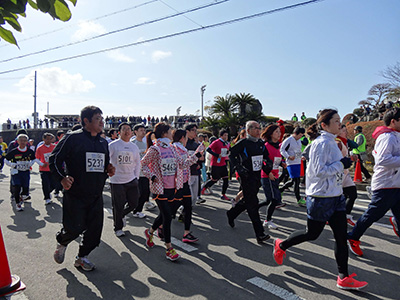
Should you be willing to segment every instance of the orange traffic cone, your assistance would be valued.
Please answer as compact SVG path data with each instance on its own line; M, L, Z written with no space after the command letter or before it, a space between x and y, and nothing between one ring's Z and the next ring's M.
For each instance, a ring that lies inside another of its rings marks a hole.
M301 160L301 166L300 173L300 177L304 177L305 176L304 167L304 162L305 161Z
M354 177L354 182L359 183L363 182L362 181L361 164L359 159L358 158L356 165Z
M10 271L7 257L4 243L0 226L0 297L20 290L25 288L25 286L17 275L11 275Z

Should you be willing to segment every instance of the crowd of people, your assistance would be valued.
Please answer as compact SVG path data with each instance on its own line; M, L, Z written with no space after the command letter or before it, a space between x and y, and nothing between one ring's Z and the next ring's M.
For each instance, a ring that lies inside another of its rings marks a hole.
M182 127L174 128L164 119L148 128L145 123L127 119L118 120L118 129L109 130L109 137L104 137L104 124L109 121L103 119L100 107L88 106L81 110L81 123L66 133L54 135L45 132L42 143L32 150L26 130L19 130L16 139L7 146L0 137L3 161L11 168L10 192L18 211L23 211L24 201L29 199L30 169L35 162L39 164L45 205L51 205L51 194L53 190L57 196L63 191L63 227L56 235L57 244L53 259L59 264L63 263L68 244L79 236L84 235L73 265L86 271L91 271L96 267L87 257L100 243L103 224L103 190L109 179L113 210L114 233L119 239L124 237L127 215L144 218L143 208L152 209L158 208L158 215L151 226L145 230L146 246L150 249L155 246L154 235L165 243L167 260L175 261L181 257L171 243L171 223L175 215L183 224L182 243L195 243L201 239L195 235L192 222L192 210L206 201L202 196L212 194L212 186L222 179L221 200L230 202L233 206L226 213L228 225L234 227L236 218L246 210L253 226L256 242L263 243L270 238L269 232L280 227L272 218L285 204L282 198L283 191L293 186L298 205L307 208L304 214L307 219L307 229L294 232L285 240L274 239L273 259L281 265L288 249L304 242L317 239L327 224L331 227L335 241L334 251L338 270L337 286L342 289L358 290L367 286L367 282L356 280L348 269L348 249L356 255L362 256L360 238L373 223L383 217L391 209L394 217L389 218L395 234L399 237L400 204L400 108L389 109L383 118L385 125L377 128L372 136L377 140L374 151L375 164L373 176L364 168L365 180L371 183L372 198L370 206L356 223L351 214L357 195L357 190L349 172L354 161L363 161L366 140L360 126L355 127L355 141L347 139L347 127L342 124L338 111L331 109L321 110L316 123L307 128L297 127L290 133L285 133L282 119L263 128L257 121L248 121L238 137L229 142L229 131L221 129L218 137L198 133L198 124L189 121ZM241 185L234 200L227 196L230 179L234 175ZM261 186L266 199L260 201L257 195ZM265 207L266 219L261 221L260 209ZM305 184L305 195L301 196L300 185ZM301 183L301 169L306 175ZM348 233L347 226L353 227Z

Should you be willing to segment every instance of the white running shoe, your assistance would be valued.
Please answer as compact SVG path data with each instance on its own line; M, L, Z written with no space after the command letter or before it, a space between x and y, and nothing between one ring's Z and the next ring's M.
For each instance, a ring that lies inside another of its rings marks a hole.
M139 218L141 219L146 217L147 216L143 213L141 212L137 212L133 214L134 217Z
M125 236L125 232L122 230L117 230L116 232L115 230L115 234L118 238L119 237Z
M16 204L16 210L19 211L23 211L23 202L22 201Z
M271 221L273 220L269 221L265 220L263 224L264 226L269 228L270 229L278 229L278 226L274 223Z
M151 210L155 208L157 207L155 206L158 206L153 203L149 201L147 201L144 206L145 206L146 210Z

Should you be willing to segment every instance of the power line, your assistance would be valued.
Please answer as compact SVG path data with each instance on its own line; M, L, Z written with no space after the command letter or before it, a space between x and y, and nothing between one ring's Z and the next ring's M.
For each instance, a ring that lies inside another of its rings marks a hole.
M218 27L235 23L275 13L286 10L292 9L311 4L324 1L325 0L312 0L308 1L279 8L258 13L246 16L205 26L201 28L197 28L179 32L166 35L133 43L100 50L58 59L42 63L32 65L25 67L18 68L0 72L0 75L14 72L32 68L54 63L70 60L83 57L101 53L138 45L144 44L169 38L183 35L199 31Z
M202 6L200 6L170 15L137 24L127 27L102 34L84 39L79 41L69 43L46 49L26 54L6 59L0 61L0 63L3 63L31 56L45 53L51 51L59 49L78 44L92 40L121 32L139 27L151 24L182 15L206 8L226 2L231 0L222 0L210 3Z
M144 3L139 4L132 7L126 8L125 9L114 12L97 17L94 18L87 21L89 22L97 20L121 13L138 8L152 3L160 0L151 0ZM65 30L63 29L69 28L75 26L80 23L74 23L76 24L71 24L64 27L47 32L46 32L17 41L19 42L19 43L36 38L43 36L60 31ZM0 46L0 48L8 46L10 46L10 44L5 44Z
M163 3L163 4L176 12L180 12L177 10L173 7L165 2L166 1L159 0L159 2ZM203 26L192 19L188 17L185 15L182 16L184 17L193 23L200 27L204 27Z

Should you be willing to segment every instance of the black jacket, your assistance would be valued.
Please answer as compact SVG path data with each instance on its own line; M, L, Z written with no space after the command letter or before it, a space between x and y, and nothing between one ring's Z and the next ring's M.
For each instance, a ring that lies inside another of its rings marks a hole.
M261 170L257 171L254 171L253 166L253 157L262 155L262 165L261 167L267 175L271 172L272 168L272 162L269 158L269 153L263 141L260 139L256 142L246 138L241 140L231 148L229 158L234 167L238 171L239 175L241 175L240 169L245 167L246 173L246 177L254 179L261 179ZM244 179L243 176L241 176Z
M60 181L68 175L74 178L74 182L71 187L67 192L79 196L98 196L102 194L103 188L107 177L106 168L109 163L109 155L108 144L106 140L100 137L100 134L93 136L89 132L84 129L80 129L66 134L60 141L50 155L49 162L50 169L54 176Z

